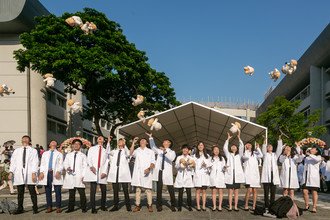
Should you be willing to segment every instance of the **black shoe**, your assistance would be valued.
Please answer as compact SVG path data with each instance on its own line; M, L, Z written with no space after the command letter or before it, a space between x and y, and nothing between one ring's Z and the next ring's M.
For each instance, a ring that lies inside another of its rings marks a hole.
M68 209L68 210L64 212L66 213L70 213L74 211L75 210Z
M242 210L246 211L249 211L249 208L245 208Z
M127 212L131 212L132 211L131 206L126 206L126 208Z
M82 213L86 213L88 211L86 209L82 209Z
M97 214L97 210L96 209L92 209L91 213L93 214Z
M188 207L188 211L192 211L194 210L190 207Z
M22 210L17 210L12 214L17 215L22 214L26 211Z
M40 212L37 210L33 210L33 214L38 214Z
M163 206L159 206L158 208L157 206L157 212L161 212L163 210L162 207Z
M218 209L215 208L211 208L212 212L214 212Z
M202 211L206 211L207 210L202 208Z
M182 211L182 207L178 207L177 211L180 212Z
M232 212L232 209L228 209L228 212Z
M176 212L176 208L173 206L171 206L170 209L172 212Z
M101 207L101 211L107 211L109 210L105 207Z
M202 210L200 209L195 209L199 212Z
M234 209L235 212L239 212L239 209Z
M218 209L217 207L217 211L220 212L222 212L222 209Z
M110 212L114 212L119 210L118 206L113 206L112 210L111 208L110 211Z

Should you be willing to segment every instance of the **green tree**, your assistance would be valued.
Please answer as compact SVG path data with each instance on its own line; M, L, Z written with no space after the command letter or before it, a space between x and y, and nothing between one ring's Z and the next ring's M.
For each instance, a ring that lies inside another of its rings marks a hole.
M146 54L138 49L126 39L119 24L108 19L104 14L86 7L83 12L78 12L74 14L65 13L59 17L53 15L37 17L35 28L19 36L24 49L20 49L14 52L14 56L18 64L17 69L22 72L28 67L41 74L52 73L55 78L63 82L66 86L66 91L74 94L77 90L82 92L88 101L87 106L84 106L84 119L94 120L97 133L102 134L98 121L103 119L113 124L110 134L114 136L114 130L120 125L136 120L141 107L147 110L147 114L157 111L161 111L180 104L175 97L175 93L168 78L164 73L158 72L150 67ZM64 20L74 15L79 16L83 22L89 21L97 24L97 29L94 33L86 35L79 27L71 27ZM140 106L136 107L132 106L132 99L138 94L145 96L145 102Z
M298 112L295 110L300 106L301 100L293 101L288 101L284 96L280 96L275 98L273 104L269 105L266 111L259 115L256 122L268 128L268 134L269 142L275 144L280 134L283 133L282 137L287 144L293 145L295 141L299 141L302 139L307 137L309 132L311 132L313 137L319 137L326 132L326 128L324 126L316 125L319 121L320 115L320 111L314 111L306 118L302 112Z

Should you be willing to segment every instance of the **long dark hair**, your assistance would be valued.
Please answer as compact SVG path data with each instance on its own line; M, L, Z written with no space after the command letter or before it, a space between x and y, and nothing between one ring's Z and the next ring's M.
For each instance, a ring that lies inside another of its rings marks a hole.
M204 142L201 141L197 143L199 144L197 145L195 154L196 158L200 158L200 150L199 152L198 146L202 143L204 146L203 153L205 158L208 159L209 156L208 156Z
M235 156L239 154L239 148L236 144L232 144L230 148L229 147L229 152L232 153L233 153L231 149L232 146L236 146L237 150L235 153Z
M224 154L222 154L219 146L217 145L213 145L212 150L212 154L211 159L212 163L214 160L214 156L215 156L213 152L214 149L217 148L219 149L219 155L218 156L221 162L224 158L223 155Z
M291 147L290 157L291 158L292 158L299 153L297 151L295 148ZM282 155L284 155L284 150L285 152L286 147L290 147L291 146L285 146L282 151Z

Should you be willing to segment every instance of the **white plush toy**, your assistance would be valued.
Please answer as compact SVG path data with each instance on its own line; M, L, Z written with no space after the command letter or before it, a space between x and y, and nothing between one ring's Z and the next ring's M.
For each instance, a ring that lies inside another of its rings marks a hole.
M245 74L252 76L254 73L254 68L250 66L246 66L245 68L244 66L244 70Z
M74 100L70 99L67 101L67 103L70 108L70 111L71 109L73 113L77 113L80 112L81 108L80 102L75 102Z
M157 131L161 129L162 127L161 123L158 122L158 118L151 118L150 120L149 118L148 125L149 126L151 131L153 130Z
M12 88L9 87L5 84L4 84L0 86L0 96L3 96L4 94L9 95L10 93L15 94L15 93Z
M278 80L276 79L279 79L281 75L280 71L276 68L268 74L270 75L270 78L274 80L274 82Z
M238 132L241 128L241 126L239 122L234 122L236 123L231 123L232 127L229 129L232 134L234 134Z
M133 100L132 105L135 106L142 104L144 100L144 96L140 95L139 96L138 94L136 99L134 98L132 98L132 102Z
M73 16L71 17L70 17L65 20L67 24L68 24L72 27L79 26L80 28L83 24L82 19L78 16Z
M86 23L81 26L81 30L84 31L84 32L86 35L92 33L96 30L97 30L97 26L92 22L88 22L88 20Z
M46 86L47 88L52 87L54 87L56 79L54 77L53 79L53 74L49 73L45 74L44 77L45 79L42 81L46 82Z
M297 68L297 64L298 64L296 60L291 60L290 62L286 62L284 66L282 66L282 69L281 69L284 74L288 74L289 75L293 74L296 70Z
M141 121L142 119L142 121L144 124L146 120L145 117L145 113L142 108L139 113L138 112L137 116Z

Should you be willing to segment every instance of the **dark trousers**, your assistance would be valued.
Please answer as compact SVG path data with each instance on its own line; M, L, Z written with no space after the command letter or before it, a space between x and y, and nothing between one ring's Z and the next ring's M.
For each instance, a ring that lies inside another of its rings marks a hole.
M91 189L90 187L90 200L92 209L95 209L96 206L95 201L95 197L97 185L97 182L91 182L90 185ZM106 184L98 184L100 185L101 193L101 207L104 208L105 208L106 204Z
M160 169L157 184L157 207L161 207L162 205L162 198L163 180L163 173ZM170 196L170 198L171 206L175 206L176 201L175 200L175 196L174 189L173 185L167 185L167 188L169 192Z
M118 180L116 183L112 183L113 189L114 202L114 206L118 207L119 201L119 192L120 184L122 185L123 190L125 198L125 204L128 209L130 206L130 201L128 187L128 183L122 183L118 183Z
M276 185L273 184L273 182L269 183L263 183L264 192L264 196L265 208L269 208L274 202L275 201ZM269 192L270 194L270 202L269 199Z
M330 192L330 181L327 181L325 182L327 187L327 192Z
M74 210L75 202L75 197L76 191L77 189L80 196L80 200L81 208L82 210L86 210L86 199L85 188L76 188L76 187L72 189L69 189L69 201L68 210L72 211Z
M183 194L184 188L179 188L178 204L178 207L181 208L183 203ZM191 188L186 188L187 200L187 206L190 207L192 206L191 195Z
M24 184L22 185L18 185L17 188L18 196L17 194L18 204L18 211L22 211L24 210L23 208L24 196L25 186ZM27 185L31 198L33 206L33 210L36 211L38 210L37 201L37 195L35 189L35 185Z
M50 207L52 207L52 191L53 175L53 171L49 171L47 177L47 185L45 187L46 199L48 209ZM59 185L54 185L54 187L56 198L56 206L57 208L61 208L61 187L63 186Z

